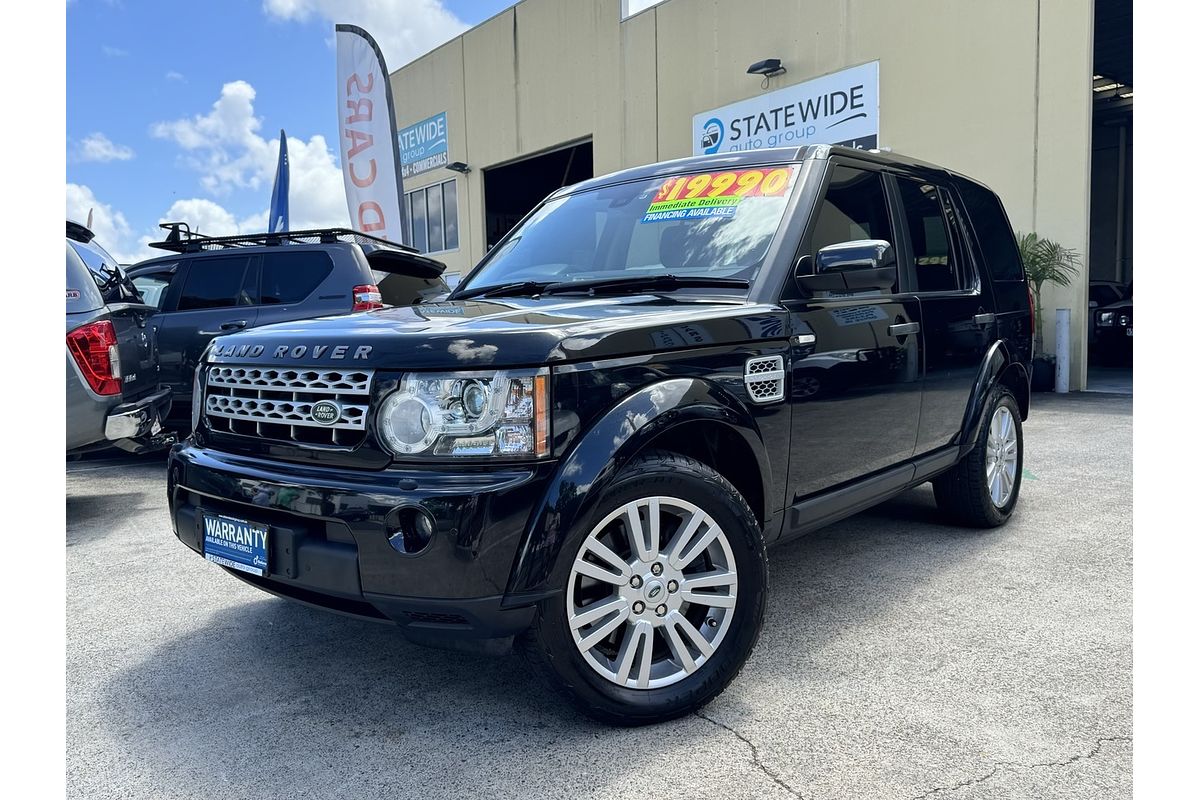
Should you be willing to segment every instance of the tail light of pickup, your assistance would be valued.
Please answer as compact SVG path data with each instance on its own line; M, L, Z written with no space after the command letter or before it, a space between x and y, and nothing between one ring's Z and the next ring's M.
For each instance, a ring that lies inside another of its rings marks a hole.
M121 391L121 368L115 330L112 322L107 319L83 325L67 334L67 347L92 391L101 396L118 395Z
M382 296L378 285L359 285L354 287L353 292L354 303L352 309L354 312L383 308Z

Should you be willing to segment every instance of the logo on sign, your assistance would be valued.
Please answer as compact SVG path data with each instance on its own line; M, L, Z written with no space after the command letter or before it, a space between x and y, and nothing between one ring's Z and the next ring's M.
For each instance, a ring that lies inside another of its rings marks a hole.
M324 425L332 425L338 422L341 418L342 411L338 403L328 400L324 400L314 403L311 409L310 414L313 420L318 423Z
M448 135L445 111L437 115L400 130L397 134L403 178L408 178L448 164Z
M700 146L705 154L712 154L718 152L724 137L724 127L722 123L719 119L714 117L708 120L704 126L700 142Z
M874 61L761 94L714 109L699 112L693 116L693 155L710 154L812 144L834 144L867 149L877 147L879 131L879 62Z

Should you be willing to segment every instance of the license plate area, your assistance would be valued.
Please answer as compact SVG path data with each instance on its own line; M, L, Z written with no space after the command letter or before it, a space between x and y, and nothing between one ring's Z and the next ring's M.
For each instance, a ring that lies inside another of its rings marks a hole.
M203 552L205 559L217 564L258 576L266 575L268 567L268 543L269 527L263 524L225 515L204 512L202 516L203 536Z

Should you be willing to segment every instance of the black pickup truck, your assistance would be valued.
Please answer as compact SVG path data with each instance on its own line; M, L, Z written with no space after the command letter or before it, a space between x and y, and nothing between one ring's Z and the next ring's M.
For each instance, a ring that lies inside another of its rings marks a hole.
M167 473L175 534L188 546L258 588L311 605L393 624L415 641L515 640L585 712L618 725L646 723L685 714L716 696L742 668L760 632L767 588L767 547L845 517L929 480L948 519L969 526L1001 526L1014 511L1022 481L1022 422L1028 414L1032 316L1026 279L1003 207L993 191L952 171L891 154L812 146L683 159L631 169L562 189L545 200L504 238L444 301L257 328L214 339L195 378L201 414L192 438L173 449Z

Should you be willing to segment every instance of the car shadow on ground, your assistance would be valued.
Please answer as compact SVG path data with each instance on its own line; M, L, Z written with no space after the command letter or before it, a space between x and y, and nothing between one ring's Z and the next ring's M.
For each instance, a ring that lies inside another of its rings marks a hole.
M619 741L621 752L655 751L667 764L672 757L688 759L699 741L737 748L727 731L693 717L652 728L629 731L600 726L577 714L531 674L531 668L518 656L493 657L424 648L407 642L392 627L343 617L265 596L208 613L192 631L161 644L149 657L114 674L104 688L104 725L141 770L148 769L170 794L189 795L194 781L222 780L229 796L252 793L319 796L374 796L381 780L411 796L446 793L447 774L458 787L481 787L478 796L534 794L575 771L610 785L626 770L639 770L639 760L611 757ZM818 651L920 587L930 576L986 546L986 536L941 524L927 487L771 552L772 585L762 642L738 682L787 680L790 691L803 692ZM521 764L519 772L497 775L496 764Z
M110 519L119 509L124 513L146 507L146 494L142 491L98 494L66 494L66 545L71 546L85 540L105 536L113 530L111 525L89 524L104 519Z

